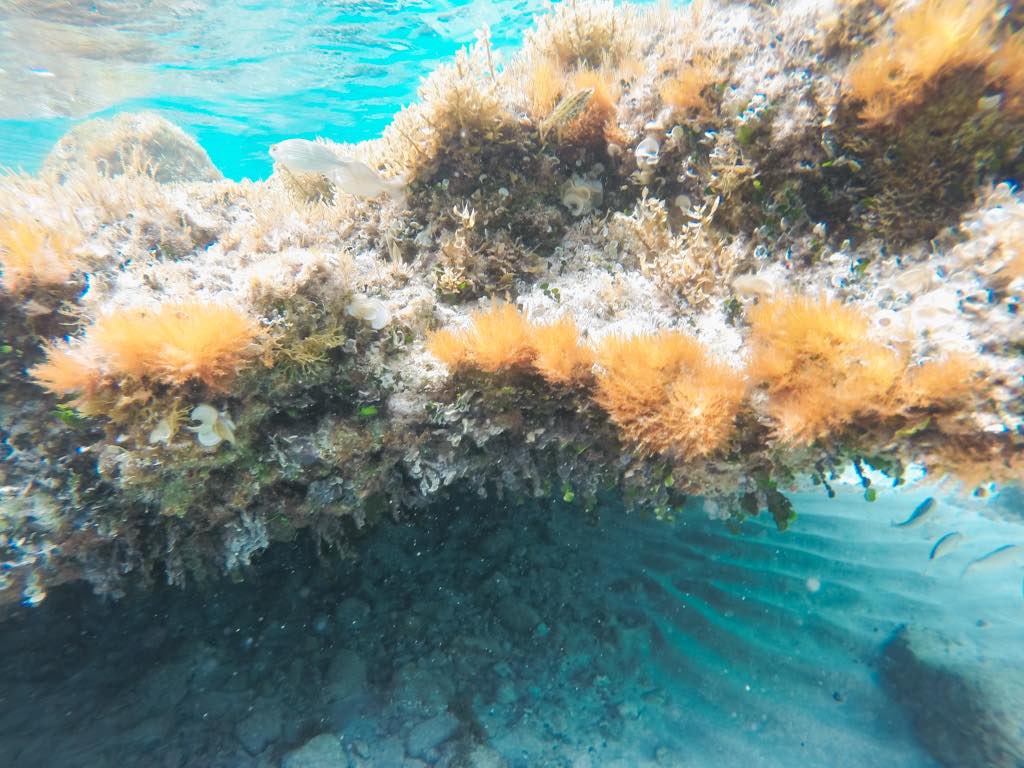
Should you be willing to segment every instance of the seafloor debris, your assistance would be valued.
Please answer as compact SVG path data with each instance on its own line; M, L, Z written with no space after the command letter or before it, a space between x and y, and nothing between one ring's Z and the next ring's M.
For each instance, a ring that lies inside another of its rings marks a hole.
M784 491L811 482L828 494L832 477L852 465L873 500L870 466L899 483L912 462L971 491L1024 476L1021 352L1024 347L1024 200L1012 182L1024 168L1020 33L988 3L929 0L919 3L695 3L673 10L567 2L540 19L520 50L502 62L486 38L434 72L379 139L349 146L307 141L320 165L280 152L274 176L259 183L220 180L197 144L179 138L158 158L143 119L120 117L118 140L81 129L59 145L60 164L38 178L12 174L0 179L0 438L0 562L19 564L2 575L0 602L41 598L52 585L77 577L116 594L126 579L161 572L170 583L242 566L262 548L306 528L323 545L343 546L354 531L385 516L404 516L457 492L592 508L610 498L667 517L693 494L733 522L767 509L781 528L794 516ZM957 34L946 46L921 43L944 18Z

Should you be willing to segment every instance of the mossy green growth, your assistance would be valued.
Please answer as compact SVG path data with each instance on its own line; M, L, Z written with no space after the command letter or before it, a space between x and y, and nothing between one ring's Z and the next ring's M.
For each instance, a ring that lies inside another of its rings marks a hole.
M932 237L973 202L979 183L987 177L1018 176L1024 168L1024 125L1021 120L998 109L998 105L979 98L985 91L985 72L970 69L953 71L930 87L923 102L905 107L892 123L869 127L860 120L856 104L842 106L836 120L836 144L846 158L853 160L823 169L829 194L818 197L823 220L829 221L835 231L864 236L879 236L896 245Z

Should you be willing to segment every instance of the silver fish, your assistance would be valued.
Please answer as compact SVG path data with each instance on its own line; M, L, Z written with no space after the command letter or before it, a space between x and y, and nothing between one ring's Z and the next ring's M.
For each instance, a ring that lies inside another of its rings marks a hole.
M893 523L894 527L905 528L915 527L920 524L933 512L937 505L936 500L932 497L928 497L916 507L908 518L904 521L900 523Z
M293 173L317 173L330 176L342 163L341 159L324 144L319 142L302 139L288 139L270 146L269 153L276 163L280 163Z
M1000 547L987 554L970 561L964 569L962 576L975 571L987 571L1024 561L1024 547L1014 544L1008 544Z
M595 92L594 87L588 87L563 98L553 109L549 116L543 120L538 128L542 142L552 129L559 130L584 112Z
M947 555L963 542L964 536L960 533L955 531L946 534L939 538L930 552L929 559L934 561Z
M271 146L269 152L274 161L294 173L316 173L329 177L341 192L367 199L386 193L395 200L403 201L406 194L404 179L386 180L366 164L356 160L340 158L324 143L302 139L288 139Z

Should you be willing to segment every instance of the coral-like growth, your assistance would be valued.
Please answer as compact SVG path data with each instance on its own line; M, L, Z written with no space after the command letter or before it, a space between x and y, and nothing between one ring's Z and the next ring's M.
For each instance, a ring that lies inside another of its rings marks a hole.
M56 231L30 218L12 218L0 220L0 285L7 293L18 294L34 285L43 286L52 286L64 284L80 265L74 251L77 240L71 233Z
M600 371L597 378L596 400L607 412L626 438L644 453L673 453L687 459L708 455L724 448L733 432L736 417L745 394L746 386L742 375L730 367L711 358L703 347L694 339L678 331L664 331L655 335L625 337L613 335L604 339L596 352Z
M998 54L995 23L997 4L994 0L926 0L900 13L894 20L892 34L873 45L850 68L847 74L847 90L852 99L863 103L861 118L869 123L886 123L895 120L903 108L919 103L924 99L927 87L943 75L958 70L983 70L991 67L995 75L1012 64L1012 56L1004 61ZM1007 82L1020 77L1007 72Z
M532 344L535 350L534 367L549 383L569 384L589 378L594 360L593 352L589 347L581 345L577 326L571 318L564 317L550 324L532 327Z
M761 302L750 311L753 347L750 374L769 393L768 410L783 440L809 443L830 433L838 433L859 419L885 419L920 412L960 407L974 395L977 364L965 356L951 354L939 360L908 368L907 356L869 337L870 319L859 310L824 298L784 297Z
M98 390L102 384L119 385L126 380L180 386L195 379L213 390L223 390L251 357L257 332L256 324L244 313L230 306L201 302L167 303L153 310L136 308L117 310L97 320L81 338L51 347L47 361L33 368L30 373L37 383L58 394L76 393L87 397Z

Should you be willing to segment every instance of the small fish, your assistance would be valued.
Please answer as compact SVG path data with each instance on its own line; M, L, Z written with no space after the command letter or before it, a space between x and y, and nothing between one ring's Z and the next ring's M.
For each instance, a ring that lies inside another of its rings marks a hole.
M405 181L401 179L386 180L366 164L356 160L340 158L324 143L300 139L288 139L271 146L269 152L274 161L294 173L317 173L329 177L340 191L362 198L369 199L385 193L397 201L404 201L406 194Z
M1013 565L1024 561L1024 547L1014 544L1008 544L1000 547L987 554L977 558L969 562L962 573L962 577L971 572L980 571L988 571L1009 565Z
M960 533L955 531L946 534L937 541L930 552L929 559L933 561L945 556L951 552L963 542L964 536Z
M916 507L908 518L904 521L900 523L894 523L893 527L906 528L915 527L920 524L933 512L937 505L936 500L932 497L928 497Z
M542 142L552 129L559 130L585 111L595 91L594 87L588 87L563 98L554 108L548 117L543 120L538 128Z

